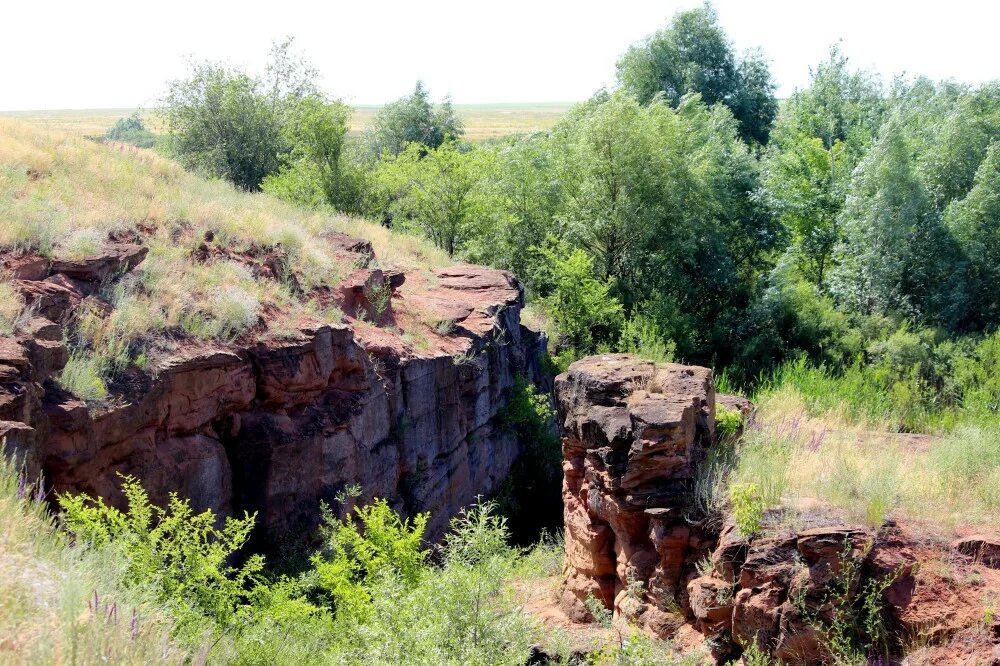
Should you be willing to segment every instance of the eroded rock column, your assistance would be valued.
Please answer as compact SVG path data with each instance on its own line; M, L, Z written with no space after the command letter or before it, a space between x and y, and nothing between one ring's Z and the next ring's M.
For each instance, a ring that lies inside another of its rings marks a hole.
M714 438L714 390L711 370L707 368L646 362L628 355L615 354L589 357L577 362L555 380L563 449L566 556L562 604L571 617L582 621L590 616L585 600L591 595L619 614L623 613L659 635L668 635L677 622L668 609L676 604L675 595L682 585L681 573L693 535L684 516L691 501L697 468Z

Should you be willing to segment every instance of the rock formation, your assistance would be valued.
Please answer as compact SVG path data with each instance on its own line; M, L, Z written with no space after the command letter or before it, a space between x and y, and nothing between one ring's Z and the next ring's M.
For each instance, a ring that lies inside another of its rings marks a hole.
M564 457L565 575L560 601L563 611L577 623L592 619L587 603L591 596L623 619L661 638L696 646L723 664L753 643L782 663L813 664L840 662L830 648L835 617L847 641L868 641L879 625L866 622L867 612L886 624L881 638L895 655L919 645L906 663L1000 663L1000 616L995 607L1000 595L1000 541L988 534L974 534L955 540L949 550L890 521L876 529L842 522L831 511L797 512L788 521L780 508L767 511L763 530L748 537L741 535L732 519L701 510L696 489L699 467L714 440L714 406L720 402L749 415L752 407L744 400L715 395L711 372L704 368L649 363L623 354L583 358L555 379Z
M564 457L564 505L566 554L563 604L570 616L580 619L589 615L585 603L590 594L618 613L624 612L659 635L667 635L677 624L669 611L681 586L681 576L691 540L697 538L684 517L691 500L697 467L714 438L714 391L710 369L669 364L660 366L625 355L594 356L577 362L555 380ZM635 582L643 584L645 590L636 594Z
M538 378L537 361L544 340L518 323L524 293L510 273L463 265L406 274L371 267L371 245L339 234L330 236L354 270L339 284L311 297L342 308L349 323L334 325L299 321L287 335L239 340L233 344L186 341L156 350L148 373L129 370L109 404L90 407L51 380L67 361L63 326L84 300L100 304L98 288L142 262L146 249L136 244L113 244L100 256L72 262L9 254L0 258L36 316L12 338L0 338L0 429L7 451L18 456L32 473L41 472L49 489L88 493L121 503L119 473L135 475L158 502L173 491L221 514L256 510L264 535L273 536L316 523L321 499L329 504L347 485L360 485L363 501L382 496L406 514L430 510L429 538L439 537L456 511L499 487L519 450L513 433L496 425L496 416L517 374ZM404 342L394 324L417 317L446 324L428 327L424 339ZM273 258L265 252L259 258L226 257L247 262L255 274L267 279ZM198 261L217 260L205 246Z

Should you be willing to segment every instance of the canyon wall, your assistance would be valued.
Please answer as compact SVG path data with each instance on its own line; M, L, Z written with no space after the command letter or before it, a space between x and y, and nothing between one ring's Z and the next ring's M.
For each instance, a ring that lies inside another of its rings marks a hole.
M100 285L141 263L146 251L139 245L113 245L105 255L78 262L47 262L35 257L7 257L5 263L36 316L13 338L0 338L0 429L7 451L20 457L32 473L43 473L48 490L90 493L121 505L120 474L135 475L158 502L175 492L223 515L256 510L263 535L270 539L316 525L321 500L338 508L334 497L350 485L361 486L360 502L382 497L407 515L429 510L428 538L437 539L459 509L498 489L519 451L514 433L497 425L497 415L517 375L542 382L537 363L545 340L520 324L523 290L511 274L468 265L402 274L371 267L371 247L362 241L338 236L346 261L357 267L326 297L352 315L344 324L300 322L286 334L229 344L184 340L152 355L150 372L126 372L108 403L90 406L59 387L51 378L67 362L63 325L87 300L100 305ZM417 341L405 342L397 326L414 314L442 324ZM373 308L373 293L390 291L389 302Z

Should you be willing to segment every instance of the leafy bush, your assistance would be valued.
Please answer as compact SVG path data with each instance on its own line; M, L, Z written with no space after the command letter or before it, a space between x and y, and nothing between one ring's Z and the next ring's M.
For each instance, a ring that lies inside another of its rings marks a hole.
M188 501L172 494L165 509L154 505L141 485L133 477L123 476L122 489L128 505L126 513L84 495L63 495L59 497L63 523L74 539L98 549L113 547L125 563L127 584L153 586L163 606L178 620L178 632L186 638L196 637L203 627L203 618L208 618L221 627L233 626L259 578L264 562L261 555L252 555L239 567L231 565L229 559L245 545L256 516L245 515L243 519L226 518L221 529L216 527L217 519L210 509L196 515Z
M545 249L545 258L549 265L551 273L551 293L546 298L546 304L561 333L565 337L564 346L583 353L594 351L598 340L613 338L623 320L623 309L620 303L610 295L611 282L601 282L593 277L593 264L589 256L580 249L561 255Z
M764 502L756 485L752 483L737 483L730 486L730 498L733 516L739 534L744 538L748 538L759 532L763 525L764 509Z
M105 133L103 137L106 141L112 141L126 143L143 148L152 148L156 142L156 135L147 129L139 111L135 111L129 116L117 120Z
M716 405L715 423L716 433L719 438L731 438L739 432L743 426L743 416L741 412L721 404Z
M385 500L378 500L366 507L355 507L353 516L344 521L336 519L326 510L325 544L322 552L313 556L312 561L320 587L330 595L335 610L342 618L346 615L363 620L370 614L373 601L368 592L383 577L394 578L403 589L411 589L419 583L424 572L423 568L428 552L421 549L421 541L428 518L428 514L419 514L411 521L401 519L389 506Z

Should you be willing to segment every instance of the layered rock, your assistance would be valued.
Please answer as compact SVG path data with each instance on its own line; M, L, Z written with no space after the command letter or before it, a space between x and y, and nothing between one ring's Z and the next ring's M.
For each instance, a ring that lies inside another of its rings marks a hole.
M116 400L95 408L59 388L50 378L67 362L61 323L86 299L99 303L98 286L140 263L145 248L121 244L99 257L71 262L40 263L23 257L7 257L19 288L38 316L15 338L0 338L0 424L8 452L16 454L32 472L42 472L51 490L92 493L120 505L120 474L137 476L157 502L174 492L190 498L197 509L210 508L222 515L255 510L264 535L271 537L316 524L321 500L337 507L335 497L349 485L359 485L362 502L380 496L404 513L432 512L427 536L437 538L460 508L497 489L519 452L514 433L498 426L495 419L517 374L539 378L537 363L543 339L519 324L523 290L512 274L469 265L410 274L411 291L400 290L406 275L366 266L371 258L370 244L339 236L335 240L355 269L342 286L312 296L352 312L340 326L300 321L291 333L232 344L187 342L155 352L150 374L130 371ZM416 312L425 320L447 322L420 341L404 341L395 325ZM257 264L265 278L272 256L265 253Z
M870 648L873 660L887 647L896 655L908 647L891 641L904 636L921 645L919 663L990 663L1000 641L1000 619L991 605L1000 596L999 541L991 534L974 534L955 541L950 549L922 542L903 527L889 521L878 529L838 522L836 511L794 511L790 518L779 507L766 512L763 529L749 536L740 533L733 519L700 510L694 486L707 449L714 444L714 408L719 401L750 416L753 407L743 399L715 396L709 369L652 363L624 355L603 355L580 360L555 380L564 457L565 565L560 604L572 621L591 621L590 597L613 610L617 619L637 625L655 636L711 654L719 664L737 657L751 643L784 664L836 663L844 657L832 653L831 639L838 616L840 637L858 647L872 640L890 640ZM865 634L877 631L880 620L886 632L880 637Z
M668 609L674 606L691 541L699 538L684 518L691 500L698 465L714 438L714 390L710 369L669 364L658 365L623 354L590 357L577 362L555 380L564 458L564 506L566 549L563 607L573 618L583 619L590 615L585 601L591 595L619 614L626 614L659 635L667 634L677 626ZM632 583L642 583L641 591Z

